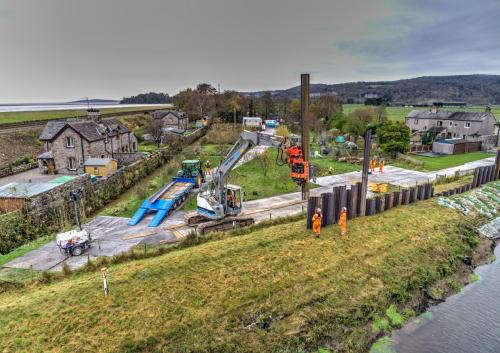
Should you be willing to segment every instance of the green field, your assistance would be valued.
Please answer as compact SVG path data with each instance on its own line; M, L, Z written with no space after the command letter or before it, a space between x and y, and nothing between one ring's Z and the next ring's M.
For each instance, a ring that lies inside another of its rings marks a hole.
M9 123L39 120L48 120L58 118L86 116L86 109L75 109L73 110L31 111L32 112L0 112L0 124ZM100 109L103 114L107 113L130 112L138 111L146 109L155 109L164 108L169 105L153 105L146 107L135 107L113 108L104 108Z
M433 199L387 211L379 215L355 219L348 223L349 240L341 240L337 226L324 228L320 239L316 239L305 229L303 220L269 227L238 236L214 236L214 241L174 251L157 257L108 266L109 297L102 294L102 277L100 271L73 275L49 284L30 285L26 288L10 289L0 295L0 340L4 352L280 352L284 353L313 352L366 352L377 330L388 330L401 324L418 309L422 290L445 276L450 276L463 257L470 256L471 246L477 244L477 237L461 227L463 216L454 210L438 206Z
M465 154L454 155L450 155L434 157L430 157L419 155L411 155L411 157L425 163L423 169L430 171L434 171L458 166L468 162L470 162L494 156L494 154L490 154L483 152L478 151Z
M404 121L405 116L411 111L416 109L421 110L429 110L429 107L418 107L414 108L397 106L386 107L388 117L390 120L399 121ZM485 107L478 107L456 108L450 108L446 107L444 108L439 108L442 110L462 111L475 112L483 112L485 109ZM358 108L363 108L367 106L360 104L343 104L343 110L346 115ZM500 119L500 106L492 106L492 112L497 119Z

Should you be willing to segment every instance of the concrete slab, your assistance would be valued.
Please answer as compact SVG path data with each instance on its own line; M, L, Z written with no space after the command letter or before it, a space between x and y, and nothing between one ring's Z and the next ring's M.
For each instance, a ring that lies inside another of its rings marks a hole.
M49 182L57 178L61 177L61 175L44 175L40 173L38 168L36 168L10 176L0 178L0 187L8 184L12 182L22 182L29 183L27 182L38 183L44 183Z

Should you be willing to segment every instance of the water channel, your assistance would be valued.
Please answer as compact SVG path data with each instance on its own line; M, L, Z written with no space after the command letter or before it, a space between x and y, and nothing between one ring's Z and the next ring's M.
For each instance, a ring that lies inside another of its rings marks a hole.
M459 293L450 297L444 302L431 308L425 313L407 323L403 328L398 330L388 339L384 340L385 344L378 344L373 347L371 352L400 353L500 353L500 260L500 246L496 246L495 253L497 259L493 263L478 267L475 272L479 277L478 281L467 286Z

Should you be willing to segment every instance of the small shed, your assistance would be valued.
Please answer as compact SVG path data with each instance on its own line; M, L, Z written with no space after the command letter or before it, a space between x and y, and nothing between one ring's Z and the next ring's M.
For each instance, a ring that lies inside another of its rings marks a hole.
M84 169L85 173L96 176L103 177L107 176L111 173L117 170L118 164L115 159L107 158L88 158L84 163Z
M433 142L432 151L437 154L445 154L450 155L457 154L461 154L478 151L481 149L481 142L475 141L468 141L464 139L445 139L443 140L438 140Z
M25 208L27 200L32 197L45 192L56 187L61 184L47 182L49 183L35 183L13 182L0 187L0 211L5 213L14 211Z

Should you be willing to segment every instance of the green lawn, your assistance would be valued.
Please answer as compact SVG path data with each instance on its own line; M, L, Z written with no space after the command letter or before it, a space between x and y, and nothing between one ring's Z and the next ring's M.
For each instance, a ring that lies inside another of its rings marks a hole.
M427 107L415 107L415 108L396 106L392 106L386 108L389 120L404 121L405 116L411 111L416 109L421 110L427 110L431 108ZM481 107L477 107L457 108L439 108L445 110L454 110L474 112L482 112L485 110L485 106ZM343 110L346 115L358 108L367 107L363 104L343 104ZM500 116L500 106L492 106L492 111L494 115L498 120Z
M86 116L86 109L70 109L68 110L55 110L41 111L19 112L0 112L0 124L7 123L27 121L38 120L48 120L56 118ZM156 106L140 107L109 108L101 108L101 113L133 112L148 109L164 108L169 105L154 105Z
M471 153L455 155L450 155L435 157L430 157L419 155L411 155L411 157L420 161L424 162L424 169L430 171L434 171L444 169L461 165L465 163L474 161L494 156L493 154L489 154L484 152L473 152Z
M424 288L453 273L460 260L471 254L471 244L477 243L477 237L461 227L463 216L457 211L439 206L433 199L390 210L379 215L355 219L348 222L348 240L341 240L338 226L323 228L321 239L315 239L305 228L304 220L268 227L239 236L214 236L214 241L174 251L157 257L108 266L109 295L105 297L102 292L102 275L99 271L77 274L48 284L8 290L0 295L0 340L4 352L187 352L317 352L319 348L329 346L340 352L349 353L367 352L377 330L382 326L372 324L384 320L389 323L382 328L389 330L402 324L404 319L414 315Z

